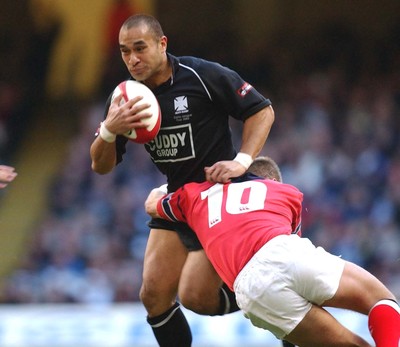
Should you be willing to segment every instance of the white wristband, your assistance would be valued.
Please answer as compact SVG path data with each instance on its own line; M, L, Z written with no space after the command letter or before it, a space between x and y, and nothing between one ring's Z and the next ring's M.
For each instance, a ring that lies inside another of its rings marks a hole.
M238 162L247 169L249 168L253 161L252 156L246 153L240 152L239 152L233 160Z
M113 133L108 130L105 125L104 122L101 122L99 136L105 141L109 143L111 143L115 142L116 138L116 134Z

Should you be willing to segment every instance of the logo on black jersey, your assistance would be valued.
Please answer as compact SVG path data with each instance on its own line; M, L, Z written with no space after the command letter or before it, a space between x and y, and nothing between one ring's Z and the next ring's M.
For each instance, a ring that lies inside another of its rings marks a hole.
M187 96L179 96L174 99L174 104L175 114L187 113L189 111L188 106Z
M245 97L252 88L253 88L252 85L246 82L237 90L237 92L241 97Z
M154 162L174 162L192 159L195 158L194 143L191 124L185 124L183 125L167 127L162 127L154 140L145 145L149 152Z

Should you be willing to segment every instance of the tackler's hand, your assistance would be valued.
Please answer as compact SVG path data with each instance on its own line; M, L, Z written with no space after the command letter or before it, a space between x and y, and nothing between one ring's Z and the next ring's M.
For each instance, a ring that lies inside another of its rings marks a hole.
M233 160L229 161L221 161L216 163L210 167L205 167L205 172L206 180L210 182L217 183L225 183L229 182L231 178L238 177L242 175L246 172L246 168L241 164L236 161Z
M159 214L157 212L157 206L159 199L160 199L167 194L167 186L166 184L152 190L148 196L144 204L146 213L147 213L153 218L160 218Z

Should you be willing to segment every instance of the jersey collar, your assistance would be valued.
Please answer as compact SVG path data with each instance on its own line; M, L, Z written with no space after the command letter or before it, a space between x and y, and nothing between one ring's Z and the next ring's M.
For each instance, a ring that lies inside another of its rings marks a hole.
M172 75L170 79L163 83L153 90L153 92L157 95L164 91L169 89L174 84L176 77L177 70L179 69L179 62L178 58L168 53L167 54L167 58L172 68Z
M234 178L233 178L230 180L234 183L237 183L246 181L258 179L262 179L262 177L257 176L250 172L247 172L241 176Z
M171 86L174 84L176 73L179 68L179 59L171 54L167 53L167 58L172 68L172 75L169 81L167 81Z

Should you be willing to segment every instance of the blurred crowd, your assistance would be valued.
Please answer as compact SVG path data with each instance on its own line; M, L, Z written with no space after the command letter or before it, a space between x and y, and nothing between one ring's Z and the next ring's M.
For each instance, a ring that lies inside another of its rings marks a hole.
M82 121L80 130L69 144L68 156L59 172L49 193L49 208L42 222L32 234L33 238L22 267L11 276L3 294L3 301L10 303L35 302L94 302L98 303L134 301L138 300L138 292L141 281L141 268L148 230L146 223L148 219L143 208L144 201L151 187L165 183L145 154L142 145L128 143L128 152L122 164L110 174L102 176L92 173L90 166L89 148L102 116L104 105L99 103L82 110Z
M247 67L232 60L233 67L272 100L276 117L270 136L261 154L273 157L281 167L284 181L296 185L304 192L303 222L303 234L331 252L365 267L385 283L400 298L400 74L400 48L395 47L383 57L377 53L367 62L376 63L377 69L360 68L356 47L347 39L347 46L342 46L325 60L314 51L314 57L297 69L296 62L291 62L292 68L287 68L289 57L277 49L275 59L266 50L254 62L249 57L243 62ZM89 148L99 123L102 119L105 99L87 103L81 110L79 128L69 144L68 154L49 192L50 202L43 220L32 233L33 239L22 265L7 280L0 300L5 303L68 302L101 303L138 301L144 251L148 234L147 217L143 208L144 201L151 188L165 183L163 176L158 173L141 145L130 143L123 161L113 173L102 176L92 173L90 166ZM240 141L240 124L232 122L234 138L238 146Z
M306 75L294 81L291 89L286 92L284 102L274 104L277 116L274 128L262 153L273 156L281 166L284 180L299 187L305 194L303 217L303 234L332 252L365 267L389 285L394 292L400 294L400 161L399 96L390 79L380 80L361 86L353 86L348 89L340 82L340 76L325 74ZM3 301L11 303L34 302L117 302L138 300L143 256L148 231L143 203L151 188L164 183L140 145L129 143L126 158L114 173L103 176L91 173L88 149L93 139L93 134L103 113L103 104L95 104L84 110L80 133L71 141L69 155L50 192L51 200L47 216L36 232L24 265L9 278ZM340 85L339 91L333 81ZM233 129L239 125L232 124Z

